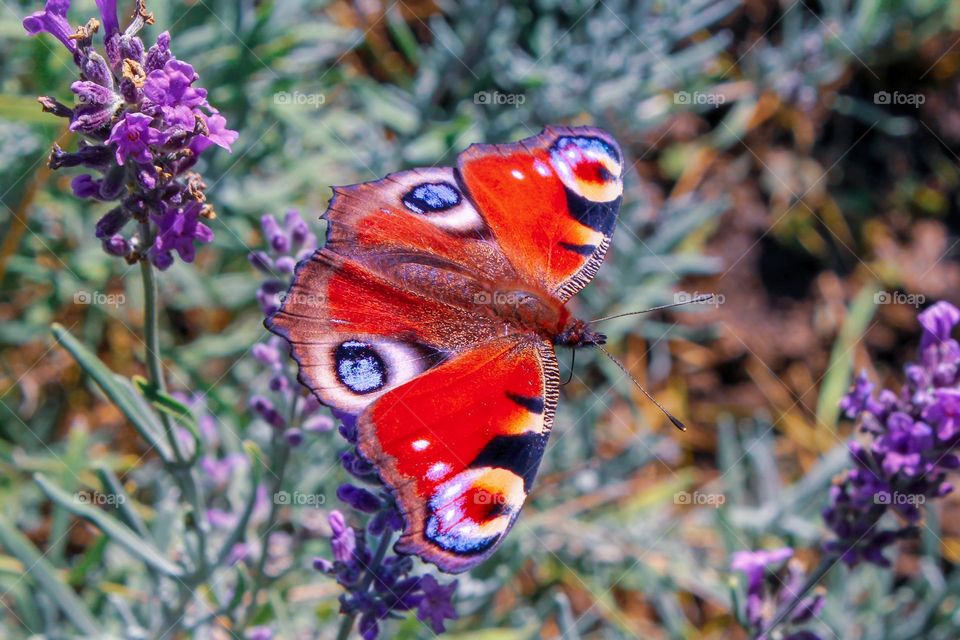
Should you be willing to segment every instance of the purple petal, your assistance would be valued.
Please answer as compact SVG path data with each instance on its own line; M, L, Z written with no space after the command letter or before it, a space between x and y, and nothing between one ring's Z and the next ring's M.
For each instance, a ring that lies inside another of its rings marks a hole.
M918 320L925 330L921 340L921 349L925 349L928 345L937 344L950 340L953 328L960 322L960 309L945 301L940 301L918 315Z
M117 16L117 11L116 0L95 0L102 18L104 30L105 38L109 38L119 31L119 22Z
M75 55L77 51L77 43L69 37L74 33L66 17L70 4L70 0L47 0L44 10L36 12L24 19L22 24L28 35L36 35L43 32L49 33L55 37Z

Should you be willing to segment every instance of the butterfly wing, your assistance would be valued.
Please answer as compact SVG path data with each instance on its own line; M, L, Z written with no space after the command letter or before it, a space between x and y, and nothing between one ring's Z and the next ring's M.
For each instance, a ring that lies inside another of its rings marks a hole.
M458 157L458 175L473 205L482 215L498 245L524 280L539 283L542 289L562 300L567 300L586 285L599 268L610 242L622 196L623 156L615 140L602 130L590 127L557 128L549 127L540 135L510 144L472 146Z
M362 414L358 422L361 453L377 466L383 480L395 491L407 525L395 549L416 555L451 573L466 571L491 555L514 524L531 485L545 448L558 396L559 377L552 345L536 338L512 336L486 342L460 354L403 385L384 394Z

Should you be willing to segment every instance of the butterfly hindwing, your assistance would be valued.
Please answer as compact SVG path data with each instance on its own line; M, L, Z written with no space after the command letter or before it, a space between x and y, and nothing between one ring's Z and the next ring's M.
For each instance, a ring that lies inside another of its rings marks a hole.
M384 482L394 488L407 525L397 546L398 551L416 554L450 572L461 572L478 564L495 550L514 523L529 490L547 442L557 400L559 376L551 344L514 336L494 340L466 351L377 399L359 418L360 451L376 465Z

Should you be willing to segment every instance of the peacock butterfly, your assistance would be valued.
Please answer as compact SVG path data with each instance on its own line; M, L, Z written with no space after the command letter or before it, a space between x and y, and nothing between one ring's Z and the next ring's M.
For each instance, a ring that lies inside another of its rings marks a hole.
M540 135L509 144L472 146L458 156L456 168L422 168L391 174L378 181L337 188L323 218L328 222L326 245L300 264L281 310L267 322L268 328L289 341L302 381L324 405L357 416L360 453L375 465L383 482L395 495L406 524L395 550L416 555L450 573L466 571L491 555L514 524L533 481L550 433L560 385L554 346L603 345L604 337L570 314L565 303L593 278L608 248L622 198L623 155L608 133L592 127L547 127Z

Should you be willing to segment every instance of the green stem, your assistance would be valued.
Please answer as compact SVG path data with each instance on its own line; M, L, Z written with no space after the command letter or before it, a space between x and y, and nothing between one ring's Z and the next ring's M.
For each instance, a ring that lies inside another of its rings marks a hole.
M368 590L373 581L375 573L386 554L390 546L392 535L388 528L382 535L379 542L373 559L367 569L366 573L357 590L362 593ZM343 617L336 639L339 640L346 640L352 629L357 616L355 612Z
M187 466L176 435L175 426L170 417L162 412L158 414L176 462L175 467L170 469L181 490L190 503L193 513L190 525L197 538L197 551L195 561L196 583L206 579L209 572L207 556L207 531L206 512L203 496L194 477L192 469ZM152 264L145 256L140 262L144 293L144 320L145 358L150 381L160 392L166 392L166 387L159 345L159 318L158 287ZM140 228L141 239L145 248L151 244L149 223L141 223Z
M165 378L163 374L159 343L158 292L158 288L152 265L148 259L144 258L140 262L144 293L144 322L145 356L150 382L161 392L166 392ZM176 460L179 465L183 464L184 458L179 445L171 419L167 414L160 412L159 416L163 425L166 437ZM150 232L143 228L147 225L141 225L141 235Z

